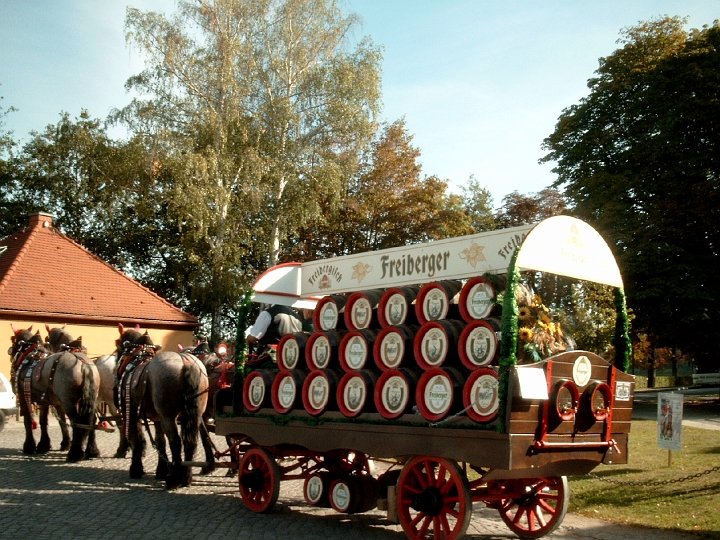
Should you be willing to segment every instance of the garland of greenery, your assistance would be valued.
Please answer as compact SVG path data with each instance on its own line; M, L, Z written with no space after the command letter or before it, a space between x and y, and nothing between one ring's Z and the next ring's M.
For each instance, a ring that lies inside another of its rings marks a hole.
M615 347L615 366L625 372L629 371L632 351L631 341L629 335L629 321L627 313L626 298L623 288L614 288L614 302L617 316L616 321L613 343Z
M254 290L250 289L244 295L239 307L235 341L235 371L233 379L233 406L234 414L241 414L243 407L242 393L244 376L244 364L247 352L246 331L249 326L249 318L252 307L252 301L254 294Z
M509 380L511 370L517 363L517 353L518 319L519 313L517 301L517 287L520 277L520 273L516 266L516 261L520 250L516 250L512 257L508 268L507 283L503 297L500 353L499 366L499 421L497 425L497 432L506 433L506 405L508 396Z

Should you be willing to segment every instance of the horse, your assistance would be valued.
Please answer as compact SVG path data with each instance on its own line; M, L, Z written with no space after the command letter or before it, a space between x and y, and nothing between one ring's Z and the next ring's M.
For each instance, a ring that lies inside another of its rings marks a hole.
M98 397L98 405L102 403L106 405L111 416L116 419L119 433L119 443L114 457L119 458L125 458L129 446L126 438L124 437L119 412L115 405L114 394L114 389L116 382L116 359L115 355L104 355L93 359L100 377L100 383ZM65 326L51 329L47 323L45 326L48 333L46 340L48 348L54 352L58 352L63 345L66 345L73 341L72 336L65 330ZM67 428L63 418L60 422L64 436L67 432ZM138 325L135 330L140 330Z
M62 429L66 415L72 421L72 439L69 445L67 461L72 462L100 456L94 436L95 411L99 384L99 375L96 367L80 348L72 344L53 354L44 344L39 332L32 334L32 327L18 330L11 325L13 332L10 353L14 380L26 431L23 452L27 454L37 453L43 454L52 449L47 427L49 407L54 407L58 413ZM33 402L39 406L41 434L40 441L36 444L32 431L34 422L32 407Z
M207 402L208 380L206 369L196 357L186 352L158 351L160 347L153 344L147 332L143 336L136 330L126 330L119 324L120 339L116 340L118 364L118 392L116 396L124 423L124 433L130 443L131 455L130 477L136 479L144 475L142 457L146 442L140 424L154 421L158 462L155 475L157 479L165 479L167 489L189 486L192 480L192 468L180 458L184 449L185 462L191 462L194 456L202 418ZM203 469L207 471L214 469L214 455L210 446L206 446L203 439L207 465ZM172 461L167 460L166 437L170 447ZM179 419L181 431L180 436L176 428Z

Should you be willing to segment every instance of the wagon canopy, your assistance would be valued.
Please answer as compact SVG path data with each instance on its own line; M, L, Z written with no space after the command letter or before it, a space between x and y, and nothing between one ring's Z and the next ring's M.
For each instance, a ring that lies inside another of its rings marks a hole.
M429 242L302 263L287 263L278 265L268 270L259 277L253 286L256 302L271 303L312 308L321 296L364 290L419 284L438 280L465 279L487 273L500 274L506 273L513 253L522 245L516 265L522 270L535 270L622 287L619 269L610 249L596 230L581 220L567 216L555 216L534 225L528 225Z

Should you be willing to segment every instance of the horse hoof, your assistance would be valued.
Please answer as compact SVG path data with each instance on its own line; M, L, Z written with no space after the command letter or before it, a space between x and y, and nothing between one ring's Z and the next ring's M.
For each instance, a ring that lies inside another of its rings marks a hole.
M48 443L42 443L42 442L38 444L36 449L36 453L41 454L45 454L49 452L52 449L50 444Z
M80 450L71 450L69 451L67 456L66 461L71 462L77 462L82 460L84 456L84 453Z
M24 444L23 449L23 453L28 455L33 454L36 452L36 445L34 444Z
M127 451L122 451L118 450L114 455L113 457L116 458L125 458L127 453Z
M203 475L207 475L211 473L215 470L215 466L210 466L212 467L202 468L200 474Z
M90 450L86 450L85 455L85 459L91 459L100 457L100 453L98 449L94 449Z
M65 442L64 440L61 444L60 449L60 451L67 451L70 449L71 443L70 441Z
M144 471L142 467L137 467L131 466L130 469L130 477L133 479L139 479L143 477L144 475Z

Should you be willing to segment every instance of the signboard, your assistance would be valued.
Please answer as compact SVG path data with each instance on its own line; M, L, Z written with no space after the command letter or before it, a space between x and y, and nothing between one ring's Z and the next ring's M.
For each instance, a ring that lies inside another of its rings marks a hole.
M681 433L683 410L683 395L674 393L658 393L658 400L657 416L658 420L658 447L662 449L681 451Z
M534 226L528 225L425 243L302 263L301 297L305 297L372 289L411 285L441 280L463 279L488 273L505 273L512 255Z

